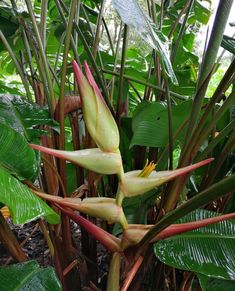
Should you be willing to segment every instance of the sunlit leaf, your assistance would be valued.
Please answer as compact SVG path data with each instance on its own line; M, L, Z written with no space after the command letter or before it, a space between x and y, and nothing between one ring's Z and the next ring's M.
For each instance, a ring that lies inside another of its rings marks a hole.
M160 57L162 63L165 71L170 78L172 82L176 84L178 83L171 64L169 56L168 45L168 40L164 34L160 31L157 28L153 21L149 18L147 14L143 12L136 0L131 0L127 1L123 0L112 0L113 5L117 11L121 18L124 23L130 27L134 28L135 30L140 36L151 48L156 49L156 51Z
M18 132L14 130L10 127L4 124L0 123L0 142L1 146L0 157L0 165L7 169L10 173L14 174L23 179L23 178L33 180L36 178L38 170L38 165L35 153L32 149L28 147L28 143L26 139Z
M10 209L11 215L15 224L23 224L30 221L34 220L42 216L46 216L45 217L49 223L55 223L53 224L59 223L59 217L47 204L32 193L27 186L26 186L14 177L10 175L7 171L0 167L0 202L4 203Z

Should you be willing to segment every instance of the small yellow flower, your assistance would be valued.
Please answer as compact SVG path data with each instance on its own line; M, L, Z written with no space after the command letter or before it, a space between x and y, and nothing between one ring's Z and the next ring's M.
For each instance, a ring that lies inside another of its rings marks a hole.
M177 176L184 175L191 171L195 170L197 168L209 163L214 159L211 158L206 160L205 160L195 164L182 168L170 171L157 171L159 172L154 171L155 165L154 163L146 164L143 170L137 170L128 172L123 175L119 183L119 191L118 195L122 194L125 197L130 197L140 195L153 189L177 177Z

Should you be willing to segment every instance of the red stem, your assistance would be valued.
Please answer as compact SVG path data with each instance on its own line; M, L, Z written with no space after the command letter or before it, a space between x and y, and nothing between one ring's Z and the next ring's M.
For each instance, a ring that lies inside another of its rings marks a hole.
M58 208L65 214L81 226L96 239L105 247L110 251L113 252L121 252L120 241L119 239L107 232L97 226L88 220L77 214L76 214L71 210L67 208L65 208L56 203L54 203L56 206Z

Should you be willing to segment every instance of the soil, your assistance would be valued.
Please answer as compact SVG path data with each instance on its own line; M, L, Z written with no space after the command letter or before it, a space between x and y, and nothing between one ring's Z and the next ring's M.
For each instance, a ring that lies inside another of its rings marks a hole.
M27 255L30 260L36 260L41 267L53 266L53 262L46 242L38 224L36 221L32 222L22 225L14 225L9 217L7 221L9 225L20 244L24 244L22 248ZM103 290L102 286L104 285L107 278L108 267L107 262L107 253L105 249L99 244L97 246L97 256L98 278L98 290ZM0 266L17 263L11 256L8 251L0 241ZM81 248L81 231L79 226L71 220L71 228L73 236L73 240L78 250L82 249Z
M20 244L26 240L27 240L22 248L24 252L28 255L29 260L37 260L40 265L45 266L52 265L52 262L50 256L49 250L43 236L42 232L38 226L37 222L32 222L22 225L14 225L11 220L12 219L7 219L7 221ZM7 264L16 263L11 257L7 250L0 241L0 266Z

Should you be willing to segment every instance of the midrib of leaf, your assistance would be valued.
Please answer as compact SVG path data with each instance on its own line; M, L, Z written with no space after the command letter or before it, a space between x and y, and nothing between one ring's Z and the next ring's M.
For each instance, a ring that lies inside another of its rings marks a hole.
M222 235L208 233L204 234L201 233L197 234L190 233L190 234L177 235L168 239L169 240L175 240L183 238L183 239L187 238L194 239L200 238L207 239L234 239L235 241L235 236L226 235L222 234Z
M29 282L29 279L33 277L33 276L39 272L39 270L37 269L31 272L25 277L24 278L20 283L14 290L17 291L21 290L19 289L25 286L25 282L26 284L28 280Z

